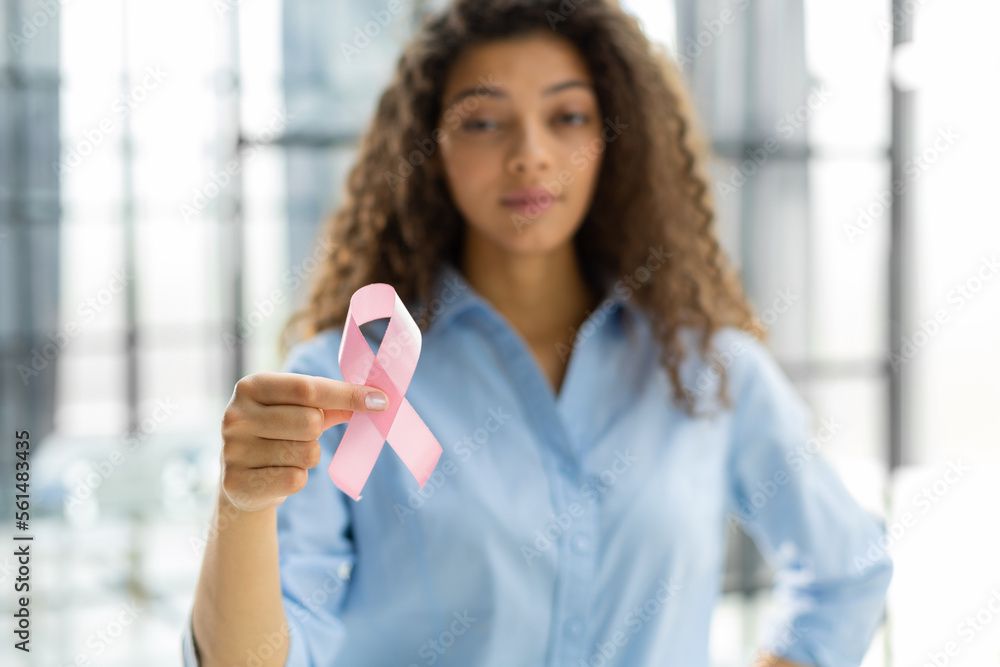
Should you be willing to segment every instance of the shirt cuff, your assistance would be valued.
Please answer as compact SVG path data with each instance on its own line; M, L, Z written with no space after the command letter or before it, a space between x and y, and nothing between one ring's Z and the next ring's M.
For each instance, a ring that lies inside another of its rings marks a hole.
M862 573L840 581L798 591L793 586L788 592L793 598L783 610L774 615L783 620L771 626L763 643L770 653L795 663L825 667L858 667L871 648L872 641L886 619L887 605L886 593L893 575L894 564L887 553L867 565ZM878 519L880 535L885 535L884 523Z
M295 617L295 613L303 611L287 599L283 597L283 602L289 634L289 648L286 660L285 667L313 667L309 655L300 623Z
M182 654L184 667L200 667L200 665L195 648L192 624L192 612L189 610L182 635Z

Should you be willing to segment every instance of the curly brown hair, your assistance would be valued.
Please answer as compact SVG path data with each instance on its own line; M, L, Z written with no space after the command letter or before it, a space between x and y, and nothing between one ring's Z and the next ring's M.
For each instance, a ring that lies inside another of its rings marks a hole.
M573 43L589 66L602 115L629 128L606 145L592 203L572 242L593 286L599 284L592 276L623 276L644 264L649 248L662 245L670 260L634 291L632 297L648 317L661 347L660 362L669 374L678 406L693 415L694 399L681 384L679 368L686 352L680 336L681 327L690 327L700 334L699 353L709 355L712 334L726 325L740 327L763 341L764 331L755 326L741 283L716 239L713 202L703 171L710 153L676 64L644 35L636 19L611 0L460 0L426 18L398 60L393 78L380 97L375 114L361 137L357 158L346 179L341 202L321 233L335 244L313 282L308 304L287 321L278 345L284 357L296 340L288 335L301 320L307 325L299 337L307 339L328 328L344 326L351 296L359 288L374 281L391 284L405 304L429 301L435 274L444 258L459 265L466 225L447 191L439 150L423 158L413 150L435 136L442 107L442 92L451 64L467 46L549 29ZM728 407L725 368L720 368L719 398ZM418 323L423 332L430 325L426 319Z

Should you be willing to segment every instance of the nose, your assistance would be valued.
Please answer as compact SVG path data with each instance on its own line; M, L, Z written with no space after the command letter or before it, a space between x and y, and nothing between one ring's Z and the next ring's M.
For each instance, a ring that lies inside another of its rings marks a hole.
M544 130L531 123L522 123L509 158L507 167L509 172L522 175L530 171L547 171L551 166L551 154L544 135Z

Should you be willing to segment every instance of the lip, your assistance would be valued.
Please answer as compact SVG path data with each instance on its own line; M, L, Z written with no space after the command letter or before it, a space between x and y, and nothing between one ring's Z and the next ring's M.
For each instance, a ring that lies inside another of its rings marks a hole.
M540 185L535 187L521 188L510 192L501 199L502 204L519 213L532 212L541 212L551 207L559 198Z

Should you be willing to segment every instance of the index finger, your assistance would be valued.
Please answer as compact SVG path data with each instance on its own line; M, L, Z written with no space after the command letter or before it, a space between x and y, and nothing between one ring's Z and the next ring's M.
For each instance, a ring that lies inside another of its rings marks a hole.
M294 373L261 373L254 377L253 398L263 405L300 405L329 410L343 410L363 412L382 412L388 404L388 398L384 392L373 387L350 383L325 377ZM375 403L365 403L368 396L381 397L385 402L381 408Z

